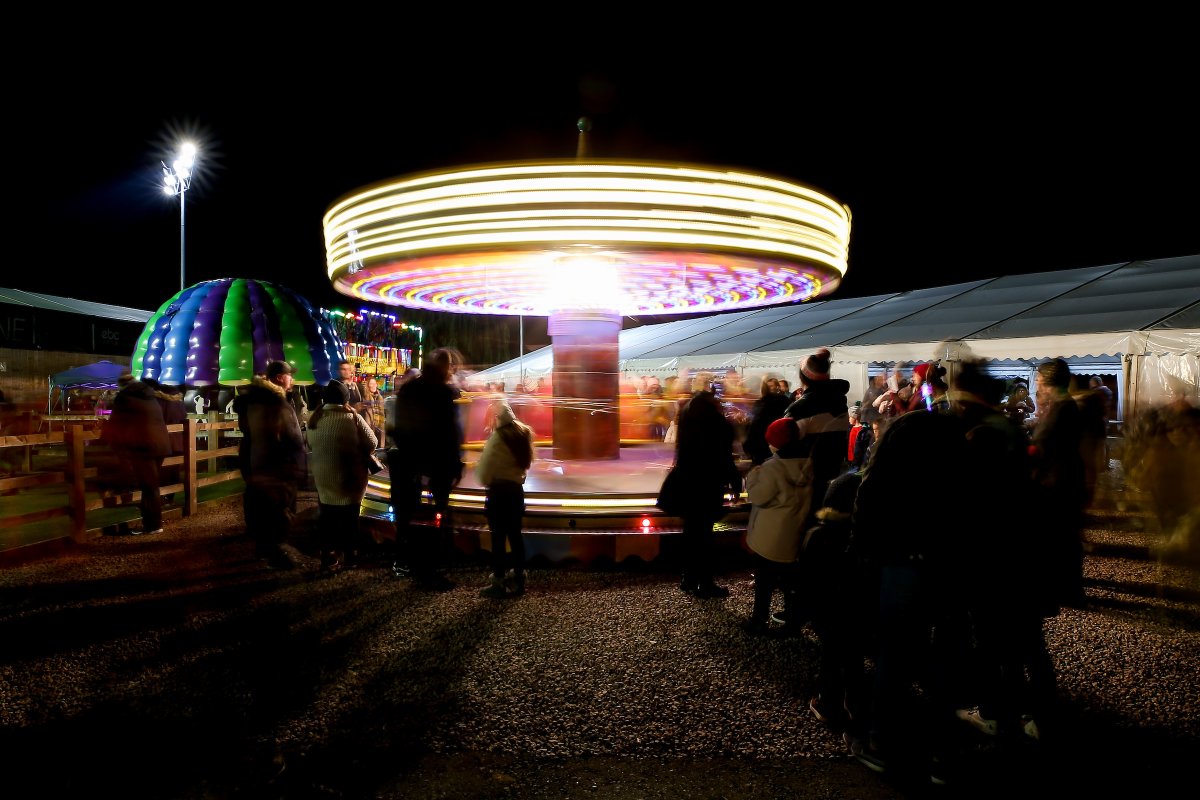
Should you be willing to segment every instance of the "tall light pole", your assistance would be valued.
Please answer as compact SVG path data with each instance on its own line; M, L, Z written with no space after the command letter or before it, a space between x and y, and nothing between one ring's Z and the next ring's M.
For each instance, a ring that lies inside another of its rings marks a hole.
M169 168L163 161L164 189L168 195L178 195L180 199L180 290L186 289L185 274L185 194L190 185L198 150L192 142L185 142L181 146L179 155Z

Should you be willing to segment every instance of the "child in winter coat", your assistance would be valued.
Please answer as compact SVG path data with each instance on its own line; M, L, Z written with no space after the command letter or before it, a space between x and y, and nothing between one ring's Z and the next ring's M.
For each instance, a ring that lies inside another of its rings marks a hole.
M746 479L748 497L752 505L746 539L747 545L753 554L755 583L753 613L743 626L750 633L764 633L767 629L771 600L776 589L784 590L785 604L791 593L787 591L794 581L794 572L811 503L813 474L811 458L801 457L800 435L795 420L784 416L767 427L766 439L773 456L749 472ZM797 628L803 624L797 609L787 609L787 627Z
M534 456L533 430L517 420L507 402L502 399L494 403L495 425L487 440L475 469L475 477L486 489L486 515L492 539L491 550L492 573L490 585L480 591L480 596L495 599L520 595L524 592L525 575L524 571L525 553L522 524L525 508L523 485ZM511 576L506 584L506 543L511 549Z

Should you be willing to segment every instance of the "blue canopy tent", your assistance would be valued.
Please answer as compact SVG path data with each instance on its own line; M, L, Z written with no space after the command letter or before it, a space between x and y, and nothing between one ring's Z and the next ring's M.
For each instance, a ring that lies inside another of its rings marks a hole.
M94 390L117 389L119 376L129 372L129 367L104 360L95 363L69 369L50 376L49 381L47 413L53 413L54 401L54 390L59 388L59 402L63 403L67 391L71 389L83 389Z

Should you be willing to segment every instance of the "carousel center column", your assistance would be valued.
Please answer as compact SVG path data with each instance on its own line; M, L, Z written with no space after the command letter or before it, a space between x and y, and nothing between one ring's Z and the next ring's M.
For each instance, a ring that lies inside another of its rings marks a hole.
M552 343L554 364L552 382L556 401L553 414L554 453L556 459L620 459L619 379L618 370L621 317L616 311L567 310L554 313L548 318L548 332Z

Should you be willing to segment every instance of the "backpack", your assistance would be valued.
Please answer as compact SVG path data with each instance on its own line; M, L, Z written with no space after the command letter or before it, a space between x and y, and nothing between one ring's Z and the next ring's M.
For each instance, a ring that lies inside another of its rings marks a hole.
M495 430L513 455L518 466L524 471L528 470L533 463L534 453L529 428L515 420L511 423Z

